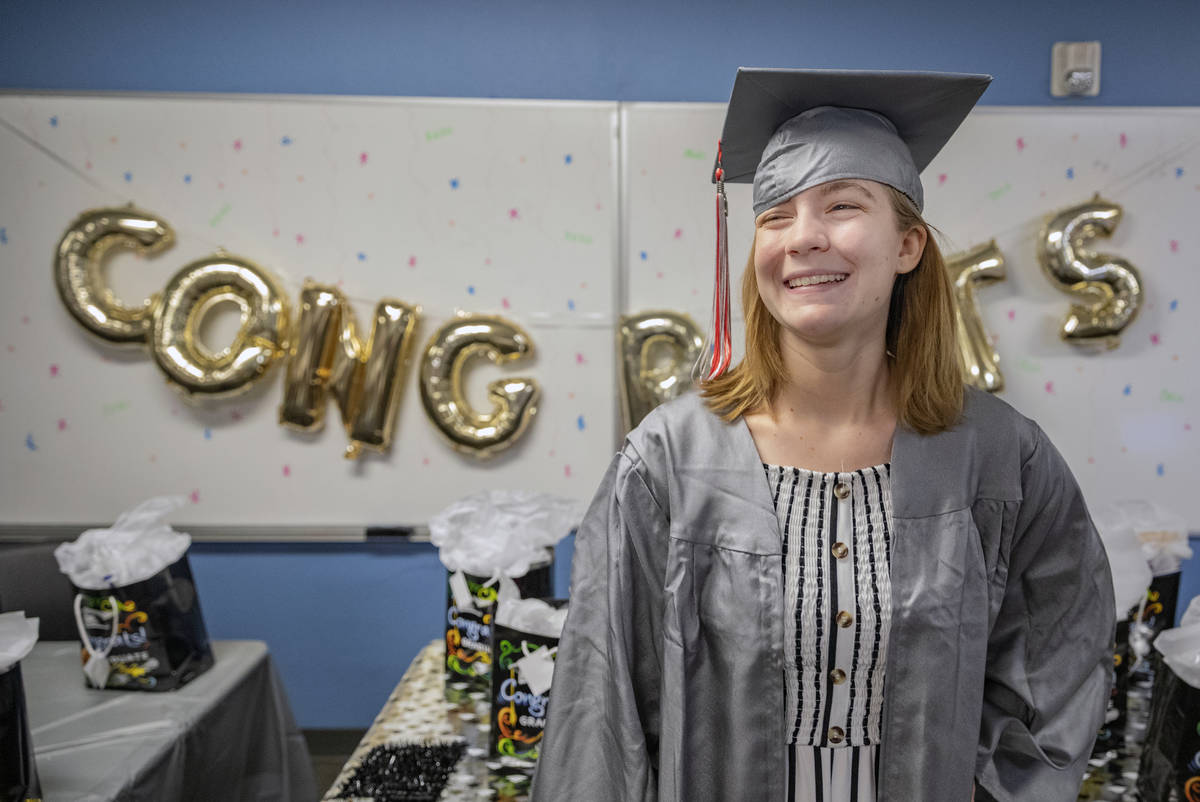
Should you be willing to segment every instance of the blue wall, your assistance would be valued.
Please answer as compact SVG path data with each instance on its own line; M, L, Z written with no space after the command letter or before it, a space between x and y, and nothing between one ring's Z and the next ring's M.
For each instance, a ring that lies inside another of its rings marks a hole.
M1200 62L1195 49L1200 3L1184 0L1140 5L1104 0L1082 3L1004 2L970 5L954 0L904 4L874 0L848 4L767 2L543 2L509 3L475 0L443 4L390 1L204 2L0 2L0 88L51 90L253 92L683 101L725 101L737 65L963 70L996 75L984 102L1014 105L1200 105ZM191 557L212 636L265 639L276 657L302 727L366 727L417 650L440 632L444 578L432 547L406 544L238 545L196 544ZM1056 101L1047 92L1051 44L1059 40L1100 40L1104 51L1100 98ZM570 546L559 552L557 588L565 593ZM1200 590L1200 576L1189 570L1180 596L1185 601Z

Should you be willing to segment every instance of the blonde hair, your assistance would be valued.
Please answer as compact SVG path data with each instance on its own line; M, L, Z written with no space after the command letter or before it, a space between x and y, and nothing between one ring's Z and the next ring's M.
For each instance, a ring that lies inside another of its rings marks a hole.
M956 336L956 312L952 285L932 229L909 198L889 185L891 203L901 233L918 226L927 230L926 245L915 270L897 276L892 292L886 331L885 348L891 363L898 422L921 434L933 434L952 427L960 417L964 401L964 373ZM780 325L767 309L759 295L754 266L753 244L742 279L742 304L747 336L744 360L722 376L699 385L708 407L728 422L748 412L770 409L771 401L788 379L779 346Z

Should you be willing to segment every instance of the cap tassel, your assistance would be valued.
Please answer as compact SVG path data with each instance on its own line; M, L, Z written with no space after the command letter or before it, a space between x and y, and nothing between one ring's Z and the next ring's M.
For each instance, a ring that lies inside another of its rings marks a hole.
M732 353L727 227L727 213L728 207L724 184L724 173L722 165L722 149L720 141L718 147L717 166L714 174L716 185L716 250L712 321L704 348L693 370L693 379L699 382L711 381L724 374L730 366Z

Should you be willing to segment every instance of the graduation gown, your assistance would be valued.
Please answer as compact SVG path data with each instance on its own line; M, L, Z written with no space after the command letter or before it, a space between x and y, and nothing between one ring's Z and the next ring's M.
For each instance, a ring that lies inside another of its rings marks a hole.
M628 436L609 468L576 536L570 607L557 658L548 723L532 791L533 802L783 800L786 770L783 634L784 595L779 526L757 449L742 418L726 424L693 392L657 408ZM1065 461L1036 424L988 394L968 389L963 419L953 429L927 437L899 426L892 451L891 621L880 746L878 800L967 802L975 781L999 802L1074 800L1109 697L1115 605L1107 556Z

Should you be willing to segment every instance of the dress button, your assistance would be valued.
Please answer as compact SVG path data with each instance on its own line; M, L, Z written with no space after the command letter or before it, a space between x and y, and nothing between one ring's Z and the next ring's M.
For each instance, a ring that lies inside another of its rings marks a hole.
M837 542L831 548L833 556L838 559L844 559L848 554L848 548L845 543Z
M849 484L840 480L834 487L834 493L837 498L841 500L844 500L849 497L851 491Z
M840 669L835 669L830 672L830 678L835 685L839 685L845 682L846 678L846 673Z
M827 737L830 744L840 744L844 739L845 735L843 729L835 726L829 729Z
M846 611L840 611L836 618L837 625L842 628L847 628L851 626L854 620L852 614Z

